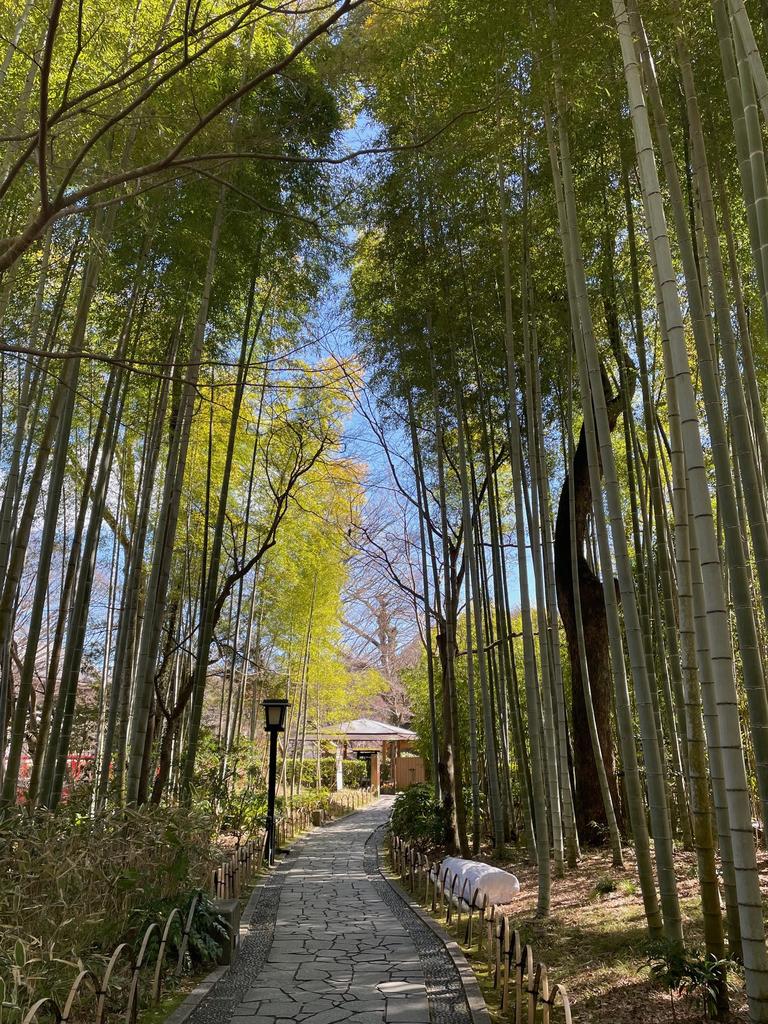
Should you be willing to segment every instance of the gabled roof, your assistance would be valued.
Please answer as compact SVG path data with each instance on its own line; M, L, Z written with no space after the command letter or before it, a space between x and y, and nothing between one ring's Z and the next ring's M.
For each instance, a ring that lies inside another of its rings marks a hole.
M417 734L410 730L379 721L366 718L362 718L340 723L334 726L326 727L325 735L352 740L392 741L401 740L413 740L417 739Z

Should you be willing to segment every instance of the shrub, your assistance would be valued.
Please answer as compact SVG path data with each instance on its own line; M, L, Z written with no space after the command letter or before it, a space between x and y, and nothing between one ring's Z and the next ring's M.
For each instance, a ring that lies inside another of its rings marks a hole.
M240 845L253 838L257 831L265 826L267 809L267 795L265 789L253 789L249 788L227 794L219 809L216 817L217 831L224 835L234 836Z
M344 788L353 789L363 788L367 784L368 776L368 768L366 762L362 759L345 759L342 763ZM334 791L336 782L336 757L322 757L320 761L321 779L321 787ZM306 760L302 769L302 785L315 787L317 776L317 763L315 759Z
M368 766L365 760L361 759L349 759L343 761L343 771L344 787L350 789L357 789L366 788L368 784Z
M322 808L327 810L329 808L331 799L333 795L329 789L323 788L319 790L313 788L304 790L299 794L295 794L293 798L292 805L294 809L300 809L304 808L312 810Z
M320 759L320 787L329 790L335 788L336 776L336 758L327 756ZM302 767L301 775L303 787L317 787L317 762L315 758L306 759ZM290 779L291 768L289 763L288 773Z
M210 964L217 960L228 937L227 925L217 911L210 896L203 889L193 892L184 900L162 900L150 908L142 908L134 915L136 927L131 929L140 938L151 924L158 923L162 929L174 907L179 906L182 911L182 919L175 918L169 934L169 963L180 947L183 935L183 924L187 919L192 900L197 899L189 933L184 966L189 969L196 969ZM150 963L154 960L157 944L157 936L155 936L154 949L150 949Z
M594 892L600 896L609 894L616 891L617 887L616 882L610 875L605 875L597 878L594 888Z
M394 834L425 850L442 845L445 828L443 807L435 800L432 788L427 783L408 788L396 797L391 818L391 829Z

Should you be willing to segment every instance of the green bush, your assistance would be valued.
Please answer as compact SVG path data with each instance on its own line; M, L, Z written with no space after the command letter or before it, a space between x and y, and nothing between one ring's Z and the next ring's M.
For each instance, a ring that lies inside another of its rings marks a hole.
M330 789L335 788L336 772L336 758L327 756L320 759L320 780L321 788ZM317 760L313 758L304 762L301 773L303 787L315 787L317 783ZM289 764L289 777L291 770Z
M361 759L345 759L342 763L344 788L353 789L363 788L367 784L368 776L367 763ZM321 787L334 791L336 782L336 757L322 757L320 761ZM317 763L315 759L305 761L302 770L302 784L306 787L315 787L317 776Z
M368 784L368 766L366 761L362 759L351 759L343 761L343 773L344 787L348 789L357 789L366 788Z
M616 891L617 887L616 881L610 875L603 875L597 879L594 888L595 893L598 895L607 895Z
M254 837L258 831L265 826L267 809L267 796L265 788L253 789L248 788L226 794L216 814L217 832L222 835L234 836L241 845Z
M183 927L187 920L192 901L197 900L190 927L185 958L185 968L193 970L210 965L218 960L222 949L228 938L227 924L216 909L212 899L203 889L189 894L186 900L162 900L150 908L142 908L134 914L135 921L130 930L140 938L151 924L157 923L162 931L169 916L177 905L182 911L181 919L177 916L172 924L168 938L168 963L172 962L183 941ZM149 962L153 962L157 951L157 932L150 946Z
M393 834L414 844L425 850L441 845L445 829L444 813L441 804L435 800L432 787L426 784L422 784L408 788L396 797L391 818L391 829Z
M703 953L696 948L686 949L679 944L665 939L649 941L646 945L648 958L647 963L653 980L668 989L672 999L675 994L689 998L701 1004L705 1020L720 1019L720 1010L724 1007L728 986L728 973L740 970L739 964L728 958L721 959L712 953Z
M303 809L313 810L322 808L328 810L332 796L330 789L322 788L319 790L313 788L304 790L300 793L295 794L291 802L294 810ZM282 800L281 807L284 803Z

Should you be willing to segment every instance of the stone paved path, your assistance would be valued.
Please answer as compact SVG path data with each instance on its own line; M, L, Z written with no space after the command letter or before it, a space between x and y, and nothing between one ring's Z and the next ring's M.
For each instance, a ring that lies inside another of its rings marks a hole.
M365 811L356 813L307 836L254 894L249 922L236 963L189 1015L180 1014L184 1024L401 1024L473 1024L458 971L443 943L378 871L378 845L392 806L392 798L384 798Z

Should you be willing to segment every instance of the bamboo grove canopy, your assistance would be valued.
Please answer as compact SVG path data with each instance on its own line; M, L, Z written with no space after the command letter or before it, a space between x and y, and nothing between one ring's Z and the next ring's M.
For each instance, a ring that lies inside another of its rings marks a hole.
M742 963L751 1021L768 1022L768 954L763 904L768 816L768 73L768 4L763 0L472 0L204 0L5 0L0 18L0 803L58 812L84 790L89 816L149 804L189 807L207 785L228 797L264 764L256 711L264 695L291 700L287 746L295 753L308 735L370 746L412 743L427 762L447 854L514 853L536 867L540 917L587 845L605 844L616 868L633 864L649 937ZM413 730L362 717L328 726L343 716L390 713ZM680 858L690 853L697 879L683 883Z

